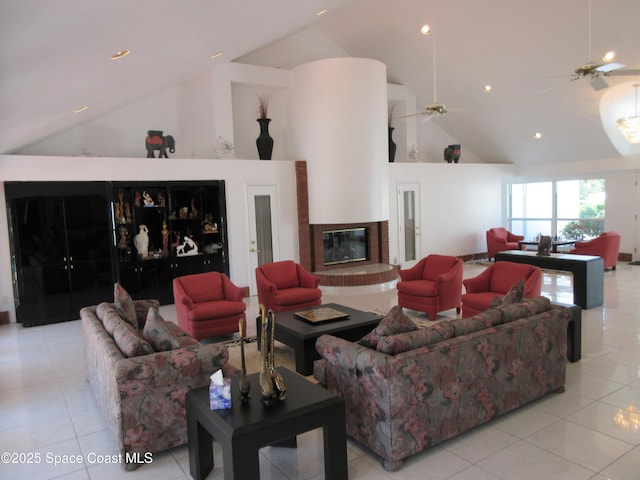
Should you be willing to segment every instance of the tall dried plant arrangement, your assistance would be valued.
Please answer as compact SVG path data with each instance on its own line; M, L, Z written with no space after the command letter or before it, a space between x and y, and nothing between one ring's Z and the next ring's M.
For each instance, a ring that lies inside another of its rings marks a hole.
M268 109L271 98L271 94L267 93L256 94L258 103L258 118L264 119L268 118Z

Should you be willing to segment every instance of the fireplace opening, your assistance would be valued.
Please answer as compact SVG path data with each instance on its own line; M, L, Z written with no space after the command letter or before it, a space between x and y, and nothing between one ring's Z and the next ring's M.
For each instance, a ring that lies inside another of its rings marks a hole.
M363 227L335 230L329 230L323 231L323 262L324 266L364 261L368 259L368 229Z

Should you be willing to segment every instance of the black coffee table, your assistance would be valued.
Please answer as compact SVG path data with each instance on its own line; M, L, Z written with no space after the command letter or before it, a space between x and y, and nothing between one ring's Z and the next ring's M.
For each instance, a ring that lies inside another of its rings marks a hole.
M275 313L275 339L288 346L293 347L295 354L296 371L305 376L313 374L313 362L321 357L315 350L315 344L318 337L325 334L329 334L350 341L356 341L371 331L382 320L383 316L375 313L362 311L334 303L330 303L319 306ZM349 314L347 319L337 320L324 323L313 324L295 317L295 312L315 309L327 307ZM258 348L261 349L261 316L256 321Z
M204 479L214 467L212 442L214 438L220 443L223 453L224 480L240 479L245 480L260 479L258 449L268 445L296 447L295 436L299 434L319 427L323 427L325 478L339 480L348 479L345 411L344 400L330 393L325 389L284 368L277 368L284 379L287 390L285 400L266 408L260 403L259 374L250 375L251 386L249 403L240 403L237 378L232 378L232 408L225 410L210 410L208 386L190 391L186 394L186 409L190 474L196 480Z

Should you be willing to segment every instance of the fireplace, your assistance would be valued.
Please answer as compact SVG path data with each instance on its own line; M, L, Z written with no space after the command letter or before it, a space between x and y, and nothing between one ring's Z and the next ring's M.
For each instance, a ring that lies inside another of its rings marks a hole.
M326 266L330 265L356 263L368 260L368 229L363 227L355 228L333 230L327 230L323 231L323 265Z
M341 269L352 267L384 263L388 263L388 222L368 222L344 224L315 224L309 225L311 236L311 271L321 271Z

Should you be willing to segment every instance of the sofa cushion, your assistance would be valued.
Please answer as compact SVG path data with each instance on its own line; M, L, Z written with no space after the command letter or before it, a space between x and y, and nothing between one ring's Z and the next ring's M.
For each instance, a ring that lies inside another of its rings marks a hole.
M455 337L468 334L478 330L485 329L502 323L502 318L503 316L501 311L496 309L488 309L474 316L470 317L452 320L448 322L453 328Z
M405 294L418 296L425 297L434 296L434 297L438 295L438 290L437 290L435 281L431 280L426 280L416 280L399 282L397 287L399 292Z
M121 312L123 319L136 329L138 329L138 325L135 306L133 300L125 289L117 282L114 285L114 303L117 309Z
M515 304L502 306L498 307L502 314L502 323L506 323L523 318L526 318L548 310L551 308L551 303L549 299L543 296L541 296L531 299L523 299L523 301Z
M491 306L496 307L505 305L509 305L521 302L523 297L524 292L525 280L521 279L515 283L503 297L497 296L492 300Z
M416 330L417 326L413 322L403 311L399 305L395 305L372 331L357 342L359 344L376 350L379 339L383 336L396 334Z
M145 339L141 337L139 333L132 325L121 319L115 326L112 334L114 341L125 357L134 357L154 353L152 346Z
M166 321L162 317L156 307L152 307L148 311L143 334L144 339L148 341L156 352L172 350L180 347L181 345L179 341L168 326Z
M381 352L393 355L443 341L454 336L454 330L449 322L443 321L430 326L429 327L402 333L380 337L376 349Z

